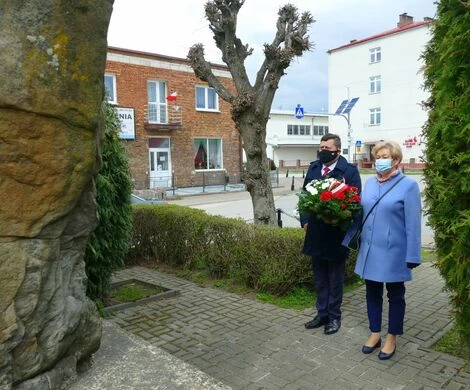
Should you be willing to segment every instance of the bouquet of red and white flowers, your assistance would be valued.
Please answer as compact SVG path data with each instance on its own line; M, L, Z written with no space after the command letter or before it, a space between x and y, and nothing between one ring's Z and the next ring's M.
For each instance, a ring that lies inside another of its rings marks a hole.
M298 209L301 214L308 215L313 215L327 223L346 229L352 221L355 215L362 210L358 188L347 184L334 178L326 178L322 180L313 180L305 186L305 188L298 194L299 200L298 205Z

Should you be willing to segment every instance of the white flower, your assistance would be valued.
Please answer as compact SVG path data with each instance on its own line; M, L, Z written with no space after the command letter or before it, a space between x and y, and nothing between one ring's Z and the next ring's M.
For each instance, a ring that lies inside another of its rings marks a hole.
M316 188L312 187L306 187L306 189L309 193L313 195L317 195L318 194L318 190Z
M324 189L328 189L330 187L330 183L326 181L325 182L321 184L321 188Z

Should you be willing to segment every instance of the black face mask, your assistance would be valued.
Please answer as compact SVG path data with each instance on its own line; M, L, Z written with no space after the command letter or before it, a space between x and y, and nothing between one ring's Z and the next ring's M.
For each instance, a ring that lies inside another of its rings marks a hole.
M318 154L318 157L320 161L324 164L328 163L335 159L337 156L339 152L337 151L320 150Z

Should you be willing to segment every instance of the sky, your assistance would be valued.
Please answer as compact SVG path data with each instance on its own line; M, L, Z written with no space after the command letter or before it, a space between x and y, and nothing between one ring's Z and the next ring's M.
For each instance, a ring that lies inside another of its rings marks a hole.
M246 59L245 66L252 81L264 58L263 44L272 42L276 31L276 21L279 8L287 3L295 5L300 12L309 11L316 21L309 30L310 41L314 43L314 48L294 60L281 80L271 109L284 110L294 110L299 103L307 113L328 112L327 80L328 50L343 45L354 39L361 39L396 27L398 15L405 12L417 21L422 21L424 17L434 17L436 12L434 0L246 0L238 14L237 35L243 42L254 49L253 54ZM221 55L213 40L204 11L205 0L115 0L108 35L108 46L118 47L176 57L186 58L189 48L196 43L202 43L205 48L205 59L211 62L222 63Z

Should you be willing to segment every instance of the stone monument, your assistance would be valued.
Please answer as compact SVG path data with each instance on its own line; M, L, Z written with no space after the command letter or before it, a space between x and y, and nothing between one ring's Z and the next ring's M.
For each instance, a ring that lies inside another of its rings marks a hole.
M94 304L86 296L86 277L83 256L88 236L96 224L94 180L100 165L99 142L102 130L101 104L103 97L103 76L106 58L107 34L113 0L77 0L71 1L49 0L1 0L0 8L0 389L62 389L74 375L77 363L88 357L99 348L102 325Z

